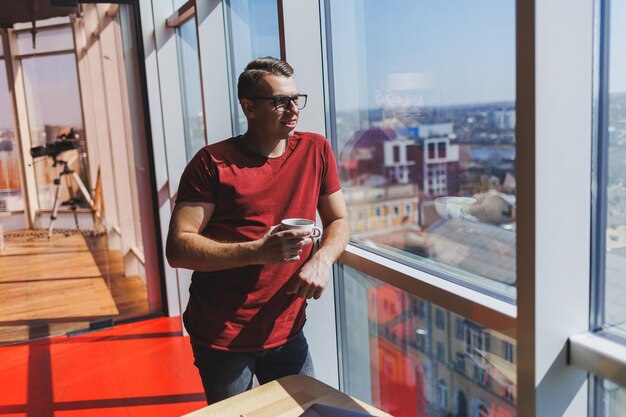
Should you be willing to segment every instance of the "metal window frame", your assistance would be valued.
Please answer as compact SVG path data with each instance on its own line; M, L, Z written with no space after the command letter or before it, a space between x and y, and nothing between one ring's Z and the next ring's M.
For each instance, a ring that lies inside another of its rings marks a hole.
M188 0L166 19L166 27L171 28L177 28L188 21L196 16L196 0Z

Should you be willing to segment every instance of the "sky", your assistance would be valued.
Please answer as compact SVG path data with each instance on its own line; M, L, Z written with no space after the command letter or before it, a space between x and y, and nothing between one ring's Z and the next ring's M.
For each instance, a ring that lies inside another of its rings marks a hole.
M360 83L357 89L353 88L352 94L360 94L367 89L367 97L361 97L359 107L378 107L381 95L387 95L391 92L407 96L418 96L420 105L446 105L515 100L515 0L389 0L385 1L345 0L341 2L331 2L331 11L334 66L335 72L346 72L344 79L349 85L351 74L359 73ZM345 108L355 105L346 101Z

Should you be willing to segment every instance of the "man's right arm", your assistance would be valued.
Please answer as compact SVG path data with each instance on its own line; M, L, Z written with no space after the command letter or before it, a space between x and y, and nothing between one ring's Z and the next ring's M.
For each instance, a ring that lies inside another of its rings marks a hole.
M166 256L169 263L172 267L189 269L197 271L214 271L258 264L275 264L293 262L299 259L298 255L302 250L302 246L310 243L310 239L305 239L306 232L298 230L281 231L273 234L271 229L265 236L257 240L237 243L228 243L218 242L201 235L201 231L205 228L212 216L215 208L215 203L183 202L177 203L172 214L166 245Z

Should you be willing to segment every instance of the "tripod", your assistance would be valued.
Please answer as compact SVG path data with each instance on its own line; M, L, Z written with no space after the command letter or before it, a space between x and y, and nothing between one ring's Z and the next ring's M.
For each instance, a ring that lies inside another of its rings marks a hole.
M74 189L68 181L72 178L80 190L85 199L93 209L94 203L87 189L79 176L75 171L70 169L67 162L59 159L55 156L53 156L53 167L57 167L59 164L63 164L63 169L54 181L56 187L55 196L48 232L48 238L51 238L54 224L56 219L59 205L69 205L73 213L77 230L80 230L76 210L80 200L75 197ZM61 191L62 180L65 175L66 177L66 183L70 195L70 199L62 203L59 202L59 199Z

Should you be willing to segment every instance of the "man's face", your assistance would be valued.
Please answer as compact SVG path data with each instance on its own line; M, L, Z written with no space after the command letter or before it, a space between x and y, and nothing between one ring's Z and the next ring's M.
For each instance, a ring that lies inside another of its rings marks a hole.
M292 101L282 112L275 109L274 100L256 99L252 100L246 99L242 99L242 106L248 118L249 127L261 132L265 135L274 138L286 138L292 136L297 124L299 116L299 111L296 105ZM259 91L257 96L262 97L286 96L290 97L298 95L298 91L293 77L267 75L262 79Z

